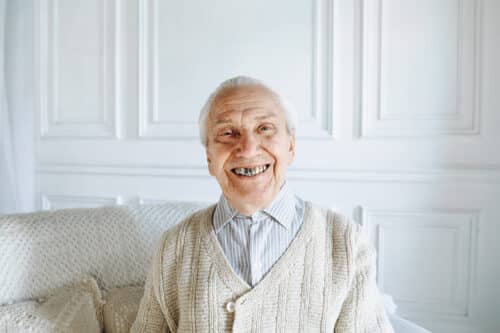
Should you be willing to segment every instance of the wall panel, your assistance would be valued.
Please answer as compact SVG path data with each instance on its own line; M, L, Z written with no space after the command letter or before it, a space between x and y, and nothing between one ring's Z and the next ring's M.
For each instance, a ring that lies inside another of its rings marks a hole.
M139 1L139 96L138 135L142 138L196 139L198 134L197 125L198 112L208 95L222 79L237 75L249 75L261 78L280 89L295 105L302 121L299 136L307 138L328 138L333 135L333 122L331 92L332 53L330 40L333 36L333 6L330 1L319 0L307 2L288 2L280 1L272 3L258 1L251 4L235 4L229 1L220 3L215 9L208 3L201 8L199 3L182 3L154 1ZM220 8L228 7L231 13L246 13L244 17L233 15L220 16ZM199 22L203 22L203 31L198 29ZM179 39L179 33L185 38Z
M118 135L116 123L117 119L115 70L116 54L115 39L116 1L84 1L74 2L54 0L43 0L36 2L36 33L37 52L38 112L41 138L80 137L114 137Z
M364 1L363 13L362 102L359 133L360 137L398 137L460 134L461 135L479 134L479 116L478 91L480 63L480 1L471 0L421 1L405 1L403 6L401 1L379 0L377 1Z
M377 210L373 211L368 209L363 211L363 224L366 225L375 244L378 254L378 284L385 290L389 290L404 313L410 315L431 313L466 318L470 316L470 303L473 277L477 251L477 229L479 222L479 212L458 209L452 210L438 210L440 209L405 211Z

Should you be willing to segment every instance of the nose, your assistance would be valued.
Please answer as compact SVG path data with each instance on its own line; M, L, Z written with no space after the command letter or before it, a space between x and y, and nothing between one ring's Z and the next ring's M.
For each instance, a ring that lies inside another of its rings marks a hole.
M247 158L252 157L254 157L259 152L260 144L258 137L257 138L255 134L246 133L245 134L241 136L240 141L238 152L238 156Z

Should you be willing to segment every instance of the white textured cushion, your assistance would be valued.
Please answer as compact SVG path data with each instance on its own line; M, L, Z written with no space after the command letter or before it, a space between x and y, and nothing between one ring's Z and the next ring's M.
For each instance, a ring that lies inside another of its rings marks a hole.
M170 227L178 223L193 212L206 205L200 204L171 202L165 204L157 205L104 207L100 208L70 209L23 214L0 216L0 305L15 301L34 299L46 296L56 288L82 280L87 275L95 276L103 288L107 290L116 287L143 284L149 267L152 253L162 233Z
M33 301L24 302L0 307L0 332L79 332L97 333L102 331L101 309L102 303L101 294L94 279L89 278L70 287L66 287L56 291L54 295L41 302Z
M129 333L132 325L136 318L140 302L141 299L144 293L144 287L125 287L123 288L117 288L109 291L106 296L105 304L103 308L103 312L104 328L106 333Z

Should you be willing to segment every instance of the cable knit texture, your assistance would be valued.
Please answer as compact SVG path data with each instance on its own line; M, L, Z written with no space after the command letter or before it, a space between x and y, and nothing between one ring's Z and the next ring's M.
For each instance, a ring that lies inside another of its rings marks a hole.
M393 332L382 304L375 278L375 252L358 225L348 223L341 215L317 207L307 202L302 226L288 248L259 283L252 288L235 273L226 259L213 230L212 221L214 206L197 212L182 223L167 231L161 238L146 282L145 291L132 332L287 332L351 332L362 333Z

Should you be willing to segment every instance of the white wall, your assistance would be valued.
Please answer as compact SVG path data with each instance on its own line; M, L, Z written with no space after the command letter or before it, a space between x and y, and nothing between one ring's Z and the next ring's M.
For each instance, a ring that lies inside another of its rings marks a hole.
M33 46L33 6L31 0L7 0L6 4L5 27L5 77L7 104L9 116L9 127L12 137L13 144L12 148L13 156L12 164L15 171L13 183L18 193L10 195L13 201L9 210L21 212L35 210L35 169L34 138L35 134L34 125L34 105Z
M280 88L296 104L301 117L296 160L288 176L293 188L305 198L342 211L368 227L379 253L379 284L384 291L394 295L402 314L437 332L499 332L498 310L500 306L500 265L494 254L499 252L500 144L500 83L499 2L494 0L431 1L391 0L244 1L161 1L139 0L80 1L38 0L34 2L36 109L37 194L42 208L50 208L170 200L216 201L220 191L208 174L203 150L197 141L196 116L207 94L222 80L237 73L257 76Z

